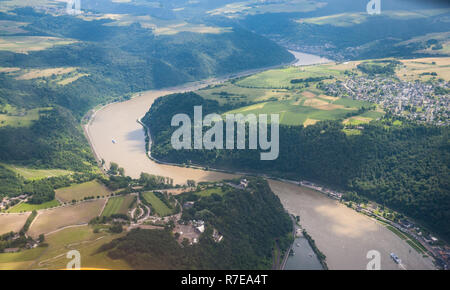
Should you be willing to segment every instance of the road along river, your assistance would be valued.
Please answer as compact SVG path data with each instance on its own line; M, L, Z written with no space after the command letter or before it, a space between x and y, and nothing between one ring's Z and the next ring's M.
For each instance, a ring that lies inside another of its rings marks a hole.
M315 240L318 247L326 256L329 269L365 269L369 261L366 257L368 250L376 250L381 253L381 269L400 269L399 265L395 264L389 256L392 251L401 258L406 269L433 269L431 258L424 258L406 243L386 228L373 220L346 207L320 193L285 182L270 181L271 188L280 198L285 208L290 212L301 217L301 224ZM115 162L125 169L125 173L130 176L136 178L143 172L173 178L175 184L183 184L189 179L200 181L219 180L233 176L224 173L159 164L149 159L146 154L144 130L136 120L144 116L156 98L172 93L196 90L209 84L218 83L225 80L214 79L206 81L169 89L142 92L130 100L119 103L113 103L103 107L94 113L84 129L94 152L98 159L104 159L107 166L111 162ZM253 71L234 76L247 75L258 71Z

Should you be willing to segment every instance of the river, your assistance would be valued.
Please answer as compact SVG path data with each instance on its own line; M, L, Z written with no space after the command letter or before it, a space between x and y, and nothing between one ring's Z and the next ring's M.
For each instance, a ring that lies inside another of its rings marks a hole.
M284 268L286 270L322 270L323 268L313 250L310 246L307 239L303 237L298 237L294 240L294 244L292 248L295 254L289 257Z
M407 269L428 269L433 268L430 258L426 259L416 253L412 248L383 226L369 218L364 216L321 194L286 182L270 181L271 188L279 197L285 208L290 212L301 217L301 224L316 242L317 246L327 257L327 262L330 269L365 269L368 261L366 257L367 251L374 249L381 253L381 263L382 269L400 269L390 258L389 253L394 252L403 260ZM142 92L130 100L105 106L95 112L88 123L84 128L90 142L95 155L100 159L104 159L107 166L110 162L115 162L125 169L125 173L135 179L143 172L172 178L176 184L183 184L189 179L200 181L206 181L219 180L232 177L233 175L211 171L157 164L146 156L144 130L137 120L147 112L156 98L172 93L196 90L209 84L219 83L225 81L226 77L222 79L214 79L169 89ZM302 57L296 63L311 64L311 58ZM232 76L242 76L257 72L259 70L253 70ZM298 53L296 57L302 56Z

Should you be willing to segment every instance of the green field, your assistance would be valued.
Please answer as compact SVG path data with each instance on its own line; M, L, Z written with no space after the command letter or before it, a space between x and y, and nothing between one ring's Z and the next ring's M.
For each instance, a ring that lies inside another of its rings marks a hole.
M198 192L195 193L196 195L204 197L205 196L209 196L215 193L216 194L221 195L221 196L225 194L225 192L221 189L223 188L211 188Z
M23 202L16 205L7 210L8 213L12 213L29 212L29 211L45 209L55 207L60 205L58 201L57 200L53 200L40 204L33 204L25 203Z
M319 121L328 120L345 119L347 114L355 112L364 106L369 107L371 103L345 98L339 98L325 95L323 91L317 87L319 80L325 83L345 78L345 71L351 71L357 74L362 74L356 69L357 61L341 64L333 63L300 67L290 67L265 71L251 76L202 89L197 92L200 96L217 101L221 104L229 104L241 107L227 112L231 114L279 114L280 124L289 125L311 125ZM356 125L369 122L380 117L385 113L378 109L365 112L346 121L349 125ZM308 82L290 83L295 79L308 80Z
M307 97L300 94L290 98L283 100L265 102L253 105L241 107L241 108L226 112L232 114L242 113L243 115L250 114L279 114L280 124L291 125L311 125L311 120L315 120L312 123L323 120L330 120L343 119L348 113L355 112L364 105L369 105L368 103L360 101L348 99L342 100L344 99L333 100L324 96L315 94L310 90L311 95Z
M111 191L105 186L96 180L74 185L64 188L58 189L54 192L56 192L56 198L64 202L70 202L73 200L82 200L86 197L95 197L99 196L101 197L110 195Z
M41 108L37 108L29 110L14 110L10 111L8 110L6 114L0 112L0 127L6 126L17 127L27 127L31 125L35 121L39 119L40 115L44 112L53 109L49 107L43 107Z
M96 253L97 249L102 245L109 242L113 239L121 237L123 234L94 233L92 228L88 226L82 226L78 227L68 228L50 235L46 236L46 241L49 245L45 252L35 260L41 262L33 264L32 269L65 269L69 260L66 256L68 249L75 249L81 253L81 268L87 268L116 269L128 269L131 267L121 260L113 260L107 256L107 252Z
M125 214L125 216L128 212L129 208L133 201L135 196L131 195L127 195L125 196L121 196L113 197L109 198L109 199L106 206L101 215L102 216L110 216L113 214Z
M143 196L146 201L151 204L153 210L160 216L165 216L173 214L173 210L167 207L167 205L162 202L153 192L146 192L142 194L144 195Z
M31 266L34 260L41 256L45 249L44 247L38 247L36 248L27 250L23 250L19 252L13 253L0 253L0 270L26 269Z
M59 169L35 169L24 167L8 164L0 163L5 167L13 171L20 175L26 179L31 180L36 180L51 177L62 176L72 174L73 172L71 171Z
M0 269L65 269L67 264L70 260L65 256L70 249L75 249L79 251L82 257L81 262L81 267L86 268L119 269L129 269L130 267L124 262L120 260L113 260L108 257L106 251L98 254L95 252L101 245L109 242L113 239L121 237L123 234L93 233L92 227L84 226L68 228L47 236L45 241L49 247L40 247L15 253L4 253L0 254Z
M304 79L314 77L327 77L332 76L335 78L339 78L344 77L344 70L338 69L333 62L329 64L316 65L299 67L286 67L288 68L270 70L250 76L236 82L236 85L245 87L260 88L295 88L302 87L301 83L293 84L289 81L293 79Z
M306 18L296 21L299 23L305 23L317 25L330 25L340 27L347 27L355 25L361 24L367 21L370 17L367 13L362 12L358 13L347 13L335 14L324 16L318 17ZM403 10L399 10L383 11L383 15L395 19L406 19L404 20L419 18L423 18L428 16L432 16L443 13L447 10L443 9L423 9L417 11Z

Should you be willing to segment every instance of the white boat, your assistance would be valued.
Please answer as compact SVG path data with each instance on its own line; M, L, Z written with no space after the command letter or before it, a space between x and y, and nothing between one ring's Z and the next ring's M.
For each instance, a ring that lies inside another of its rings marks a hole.
M395 253L391 253L390 255L392 259L393 259L395 263L400 264L401 264L401 260Z
M112 143L115 144L117 143L116 140L112 139Z

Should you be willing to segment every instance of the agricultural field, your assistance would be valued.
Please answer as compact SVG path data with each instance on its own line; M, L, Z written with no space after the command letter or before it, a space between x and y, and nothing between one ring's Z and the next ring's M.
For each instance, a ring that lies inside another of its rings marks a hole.
M60 75L67 74L72 72L76 70L76 68L75 67L71 67L63 68L65 67L61 67L59 68L35 69L25 69L20 71L15 78L15 79L20 80L29 80L38 78L42 78Z
M291 66L286 68L269 70L242 79L236 82L236 85L243 87L258 88L269 88L273 89L278 88L303 88L303 83L292 84L290 80L297 79L301 79L321 77L331 77L339 79L345 77L344 70L335 63L328 63L326 64L298 67ZM328 80L324 80L325 83Z
M333 63L299 67L292 67L270 70L237 80L199 90L198 94L205 98L215 100L222 104L231 104L242 107L226 112L232 114L280 114L280 124L289 125L300 125L309 126L323 120L345 119L345 123L350 125L365 123L381 117L384 113L380 108L368 111L360 115L346 118L347 114L356 112L362 107L369 107L371 103L362 101L325 95L323 91L316 86L320 82L326 83L344 79L350 71L354 74L363 75L356 67L361 62ZM292 79L300 81L292 83Z
M209 26L202 24L191 23L181 20L176 19L174 20L168 20L155 18L148 15L115 14L105 14L100 16L96 15L83 15L79 17L85 20L90 20L111 19L113 21L104 25L109 26L127 26L138 22L142 28L150 29L156 35L172 35L184 32L215 34L230 32L230 28L223 27Z
M86 197L98 197L96 196L104 197L110 195L111 191L105 186L96 180L95 180L84 183L76 184L68 187L62 188L55 190L57 199L63 202L70 202L74 200L78 201L82 200Z
M211 196L213 194L223 195L226 193L221 189L223 188L208 188L210 189L203 190L199 192L194 193L199 196L205 197L206 196Z
M31 249L27 250L23 250L19 252L13 253L0 253L0 270L22 270L29 269L36 259L39 258L46 249L47 248L41 247Z
M249 15L253 15L269 13L283 13L306 12L313 11L326 5L325 3L302 0L274 1L269 1L250 0L246 1L238 2L227 4L222 7L206 12L211 15L217 15L226 17L231 18L235 18L244 17Z
M81 72L79 68L75 67L58 67L52 68L34 69L27 69L3 67L4 68L0 68L0 73L4 73L11 77L13 77L17 80L34 80L38 83L48 83L54 85L60 85L64 86L73 82L84 76L89 76L89 74Z
M13 231L18 233L25 223L30 213L24 213L22 214L0 214L0 235Z
M348 113L355 112L361 107L370 105L369 103L350 99L340 99L332 100L330 96L318 95L310 91L307 91L302 94L283 100L260 103L256 105L247 106L227 112L231 114L236 114L240 113L245 114L280 114L280 124L289 125L310 125L322 120L332 120L344 118Z
M105 252L97 254L96 251L100 246L124 235L124 233L120 234L100 233L93 233L93 229L88 226L78 226L64 229L46 236L44 241L49 247L39 247L14 253L0 253L0 269L16 269L20 270L29 269L65 269L70 259L67 259L66 255L69 250L78 250L81 255L81 267L86 268L117 269L130 269L129 265L120 260L113 260L108 257Z
M73 205L61 207L40 212L31 226L28 232L30 236L36 237L42 234L47 234L64 227L88 223L91 219L99 215L107 199L97 199L94 200L83 202Z
M18 204L14 206L7 210L8 213L14 213L31 212L34 210L39 210L51 208L56 207L60 205L60 204L56 199L40 204L31 204L24 202Z
M305 23L317 25L330 25L338 27L347 27L360 24L366 22L371 16L364 12L358 13L348 13L334 14L325 16L308 18L304 18L296 21L299 23ZM447 9L430 9L426 10L408 11L403 11L399 10L391 11L383 11L383 15L395 19L411 19L428 17L444 13Z
M133 202L135 197L137 196L133 195L124 195L126 196L121 196L113 197L109 198L107 203L101 215L102 216L110 216L113 214L127 214L130 207Z
M160 217L170 215L174 212L163 202L152 192L146 192L142 194L144 195L143 196L146 201L151 204L152 208Z
M357 116L352 117L348 118L343 121L343 124L348 125L353 125L358 126L356 125L366 124L375 119L382 117L384 113L381 108L376 109L378 110L365 112Z
M21 53L26 54L32 51L38 51L47 49L57 45L66 45L74 43L75 41L68 39L59 38L55 37L39 36L0 36L0 50L9 51L17 53Z
M432 78L431 72L437 74L436 78L441 78L447 81L450 81L450 72L449 68L450 64L450 57L438 57L436 58L427 58L417 59L399 60L402 62L403 66L397 69L396 74L401 80L410 81L418 80L425 81Z
M53 109L50 107L46 107L36 108L28 110L22 109L18 109L11 106L4 106L0 108L0 127L6 126L17 127L26 127L30 126L33 122L38 120L41 114Z
M8 164L1 163L1 165L15 172L20 175L26 179L31 180L37 180L52 177L68 175L73 174L73 172L71 171L59 169L35 169L19 166Z
M369 16L367 13L345 13L341 14L337 14L318 17L308 18L297 20L298 23L305 23L317 25L331 25L339 27L346 27L354 25L360 24L366 21Z
M113 260L108 257L105 252L97 253L96 252L100 246L124 235L126 233L118 234L113 234L102 232L98 233L94 233L92 228L88 226L80 226L64 229L46 236L46 242L48 246L43 254L35 259L35 263L30 267L33 269L65 269L67 264L70 260L65 256L69 250L76 250L80 252L81 256L81 268L112 269L130 269L129 265L120 260Z

